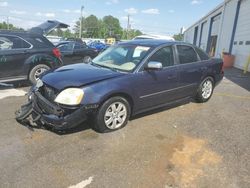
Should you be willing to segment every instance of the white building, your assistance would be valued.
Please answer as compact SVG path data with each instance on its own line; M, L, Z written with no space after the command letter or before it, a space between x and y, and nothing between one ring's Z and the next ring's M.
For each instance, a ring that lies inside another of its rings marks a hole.
M250 0L226 0L217 7L187 29L184 34L184 41L194 44L200 47L206 51L211 55L217 57L221 57L222 52L228 52L236 56L235 67L243 69L250 55Z

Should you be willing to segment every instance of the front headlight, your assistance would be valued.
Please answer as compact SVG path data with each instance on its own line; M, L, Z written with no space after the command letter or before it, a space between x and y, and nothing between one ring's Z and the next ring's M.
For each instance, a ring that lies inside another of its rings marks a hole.
M80 104L83 98L84 94L83 90L78 88L69 88L67 89L66 89L59 93L60 94L56 97L55 102L66 105L76 105Z

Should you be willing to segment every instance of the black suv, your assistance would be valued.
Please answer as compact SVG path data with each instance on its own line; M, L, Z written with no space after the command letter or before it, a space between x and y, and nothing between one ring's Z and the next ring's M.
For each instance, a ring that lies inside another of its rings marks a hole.
M54 29L57 28L67 28L68 25L61 23L57 21L48 21L44 23L27 31L18 31L0 30L0 82L7 82L23 80L28 80L32 83L36 83L39 76L44 72L52 68L58 67L62 65L61 54L59 50L44 36Z

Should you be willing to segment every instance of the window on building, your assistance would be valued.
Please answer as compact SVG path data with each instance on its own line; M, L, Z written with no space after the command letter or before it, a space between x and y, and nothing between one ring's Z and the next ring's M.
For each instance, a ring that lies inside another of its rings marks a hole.
M180 64L185 64L195 62L199 61L198 60L197 55L193 48L189 46L183 45L178 45L177 48Z

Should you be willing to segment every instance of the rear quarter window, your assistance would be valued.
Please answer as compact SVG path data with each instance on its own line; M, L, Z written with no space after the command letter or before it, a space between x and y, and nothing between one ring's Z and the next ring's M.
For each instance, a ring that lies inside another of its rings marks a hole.
M21 38L16 36L8 35L0 35L0 50L4 50L21 49L26 49L31 47L31 44L30 44Z
M195 47L195 49L199 56L201 60L209 60L210 59L209 55L202 50L202 49Z

